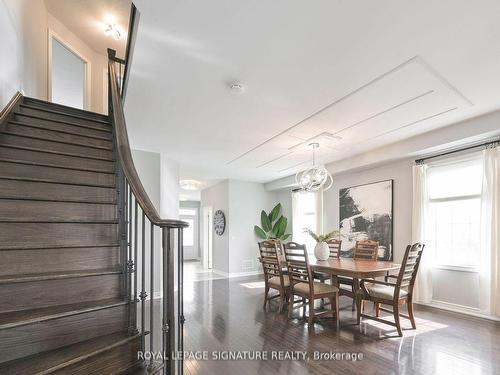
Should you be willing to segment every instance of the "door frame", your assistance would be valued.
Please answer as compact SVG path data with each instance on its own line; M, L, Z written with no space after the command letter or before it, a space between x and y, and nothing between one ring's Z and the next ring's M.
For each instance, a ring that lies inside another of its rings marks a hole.
M202 221L201 219L203 230L203 246L202 259L203 269L208 270L213 269L213 228L212 224L213 220L213 206L203 206L202 209Z
M84 95L84 110L90 110L91 104L91 60L88 58L66 40L59 35L50 28L48 28L47 41L48 44L47 49L48 53L47 56L48 60L47 67L47 100L51 102L52 100L52 40L55 39L66 48L85 62L84 87L85 92Z

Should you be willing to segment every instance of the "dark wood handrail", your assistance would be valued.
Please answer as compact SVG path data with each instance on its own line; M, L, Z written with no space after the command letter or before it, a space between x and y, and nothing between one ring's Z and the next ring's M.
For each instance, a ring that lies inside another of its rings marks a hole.
M124 101L126 94L128 83L128 76L129 78L131 64L135 43L139 21L140 14L135 5L132 2L131 6L129 22L127 43L125 52L123 77L121 91L122 101Z
M110 118L113 124L114 133L116 140L118 162L139 205L149 220L154 224L161 227L180 228L187 227L188 223L178 220L161 218L143 186L134 164L130 148L123 107L118 82L119 76L117 71L115 59L110 58L108 62L109 75L110 111Z
M0 130L3 130L9 120L14 108L16 107L22 98L22 95L18 90L14 95L0 112Z

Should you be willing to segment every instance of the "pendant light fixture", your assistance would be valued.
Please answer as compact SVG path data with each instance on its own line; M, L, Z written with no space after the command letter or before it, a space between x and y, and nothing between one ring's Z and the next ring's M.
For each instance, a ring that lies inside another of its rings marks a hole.
M324 166L315 166L315 150L319 147L319 143L311 143L308 145L312 147L312 167L309 168L296 174L296 182L299 187L302 191L313 192L320 190L322 187L324 192L329 189L333 184L333 179L332 175L328 172Z

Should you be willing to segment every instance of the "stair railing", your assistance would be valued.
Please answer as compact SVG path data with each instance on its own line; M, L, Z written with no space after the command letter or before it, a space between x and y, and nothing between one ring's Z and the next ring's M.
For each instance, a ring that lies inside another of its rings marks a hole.
M126 276L123 285L129 304L129 330L131 334L141 334L141 350L145 353L158 353L154 340L155 334L155 318L154 289L155 279L161 279L163 292L162 307L162 341L161 356L164 375L182 374L183 368L182 355L176 355L183 352L183 328L185 320L183 312L183 229L189 225L181 220L162 219L151 201L140 180L132 159L123 108L124 78L122 72L128 70L126 61L117 58L114 50L108 50L109 114L113 127L116 157L119 225L121 238L120 243L123 271ZM155 264L158 260L155 255L155 235L158 230L161 234L161 242L163 262L161 275L155 275ZM146 285L146 275L147 265L149 265L149 332L147 331L146 308L148 292ZM152 372L158 365L156 356L150 356L147 366ZM146 225L149 221L149 246L146 245ZM177 277L174 276L175 258L177 256ZM140 280L138 280L138 266L140 266ZM145 340L149 333L149 345ZM177 287L177 299L174 295ZM140 302L140 311L137 309Z

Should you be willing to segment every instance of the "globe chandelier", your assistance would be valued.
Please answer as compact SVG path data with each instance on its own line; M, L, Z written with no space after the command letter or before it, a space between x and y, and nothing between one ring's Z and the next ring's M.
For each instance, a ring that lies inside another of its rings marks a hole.
M305 170L301 171L296 174L296 182L300 189L300 190L308 192L315 192L321 189L325 191L332 187L333 183L333 179L332 175L328 172L324 166L315 166L315 150L319 147L319 143L311 143L308 145L312 147L312 167Z

